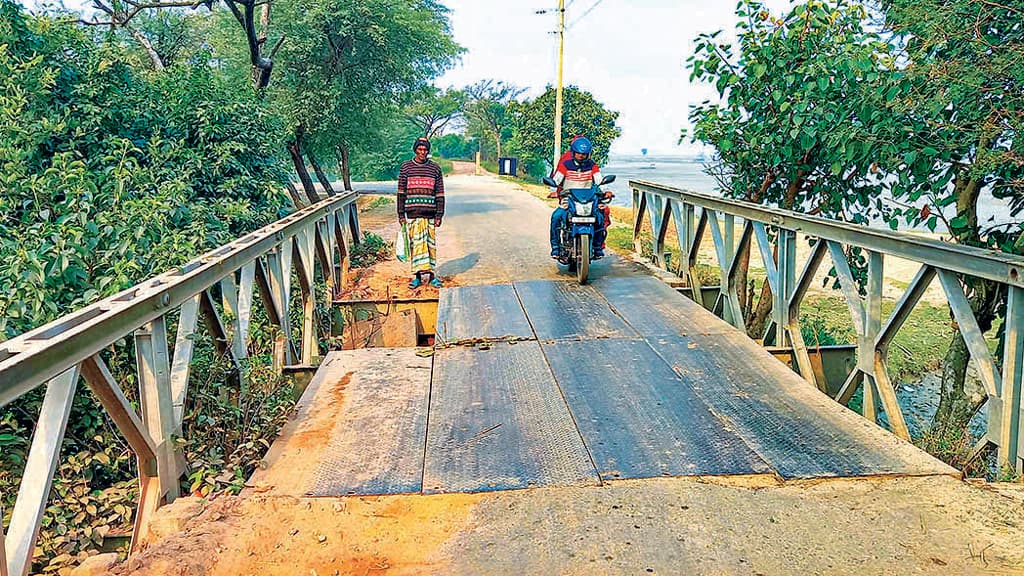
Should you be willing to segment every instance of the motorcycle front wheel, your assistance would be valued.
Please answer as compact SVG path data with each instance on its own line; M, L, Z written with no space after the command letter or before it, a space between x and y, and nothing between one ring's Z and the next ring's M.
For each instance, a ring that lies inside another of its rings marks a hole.
M576 270L578 283L582 285L587 283L588 279L591 254L591 237L587 234L582 234L577 238L576 263L577 263Z

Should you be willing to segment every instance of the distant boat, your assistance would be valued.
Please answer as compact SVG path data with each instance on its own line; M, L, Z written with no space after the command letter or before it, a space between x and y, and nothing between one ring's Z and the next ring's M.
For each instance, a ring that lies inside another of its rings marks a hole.
M655 169L656 167L655 163L653 162L650 163L650 164L646 166L641 166L637 168L639 169Z

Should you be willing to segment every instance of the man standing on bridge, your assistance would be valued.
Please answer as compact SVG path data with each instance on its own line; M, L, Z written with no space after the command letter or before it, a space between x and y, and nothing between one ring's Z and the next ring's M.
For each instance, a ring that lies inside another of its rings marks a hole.
M428 159L430 148L429 140L421 137L416 140L412 148L416 157L401 164L398 178L397 201L397 211L400 224L405 225L408 218L408 232L410 241L411 263L414 276L409 285L411 289L417 288L429 280L430 285L440 289L441 283L434 271L436 264L436 243L435 228L441 226L444 210L444 188L442 171L438 164Z

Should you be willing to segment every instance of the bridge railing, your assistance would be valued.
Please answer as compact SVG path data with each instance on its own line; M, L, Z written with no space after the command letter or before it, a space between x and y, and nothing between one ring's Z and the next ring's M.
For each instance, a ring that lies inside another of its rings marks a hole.
M0 528L0 573L21 576L29 571L78 381L83 378L137 456L140 490L132 546L145 536L148 521L157 508L177 497L181 470L172 437L181 431L197 322L201 317L215 347L244 373L254 290L258 291L269 320L279 329L275 350L276 365L312 364L318 355L315 315L315 262L319 262L327 302L344 283L350 246L360 238L355 191L328 198L199 257L186 264L10 340L0 343L0 408L42 385L46 388L6 538ZM134 341L141 413L136 413L99 353L129 335ZM300 334L293 334L290 312L293 271L298 279L302 318ZM171 348L167 322L171 313L177 313L177 331ZM213 293L219 291L225 316L219 315Z
M881 404L894 433L909 440L909 432L888 373L887 361L890 344L932 281L938 278L986 392L987 432L974 448L975 455L995 444L1000 463L1022 469L1021 388L1024 358L1024 257L917 237L909 234L871 228L683 190L645 181L631 181L634 217L633 236L635 252L641 253L644 223L650 223L655 264L667 268L665 247L669 225L673 222L681 251L680 274L686 278L693 295L702 293L696 260L706 232L710 229L720 273L719 290L713 310L739 329L745 331L738 292L740 257L755 242L764 263L772 300L771 320L764 339L790 349L801 376L825 392L825 383L816 378L799 325L799 311L808 289L825 256L830 256L857 335L857 364L834 397L844 405L863 386L863 416L878 424L877 404ZM966 296L962 276L970 276L999 282L1008 291L1004 335L1004 355L1000 371L994 360ZM881 308L885 254L920 263L920 269L883 325ZM860 296L846 256L847 247L861 247L868 261L866 296ZM814 240L809 257L799 272L796 256L797 232ZM736 218L743 219L742 229L736 237Z

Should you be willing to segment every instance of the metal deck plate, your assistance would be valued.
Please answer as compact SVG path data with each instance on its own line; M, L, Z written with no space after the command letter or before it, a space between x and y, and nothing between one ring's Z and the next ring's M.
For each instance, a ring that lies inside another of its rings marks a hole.
M799 478L885 474L946 474L951 469L910 444L899 439L831 400L743 335L737 332L733 334L652 339L650 343L713 410L784 478Z
M636 332L612 311L607 302L593 287L565 281L531 281L514 283L516 291L538 338L544 340L597 338L631 338L637 336Z
M661 476L749 474L769 472L769 468L742 440L728 429L643 340L608 339L543 344L544 351L603 479L638 478Z
M531 486L598 483L596 472L536 341L513 343L496 343L487 349L460 347L438 350L434 357L434 372L423 481L423 492L463 492L523 488Z
M382 349L378 348L330 354L343 364L348 384L342 383L329 400L331 410L337 414L332 434L323 451L312 488L306 493L311 496L338 496L354 494L392 494L420 492L432 359L416 356L414 348Z
M533 339L534 335L512 284L493 285L467 286L440 290L439 296L436 341L438 345L452 344L461 341L477 339L500 339L504 338Z
M653 277L631 277L613 278L601 277L592 284L607 300L615 310L636 330L645 336L682 335L734 332L737 330L695 302L679 293L665 283Z

